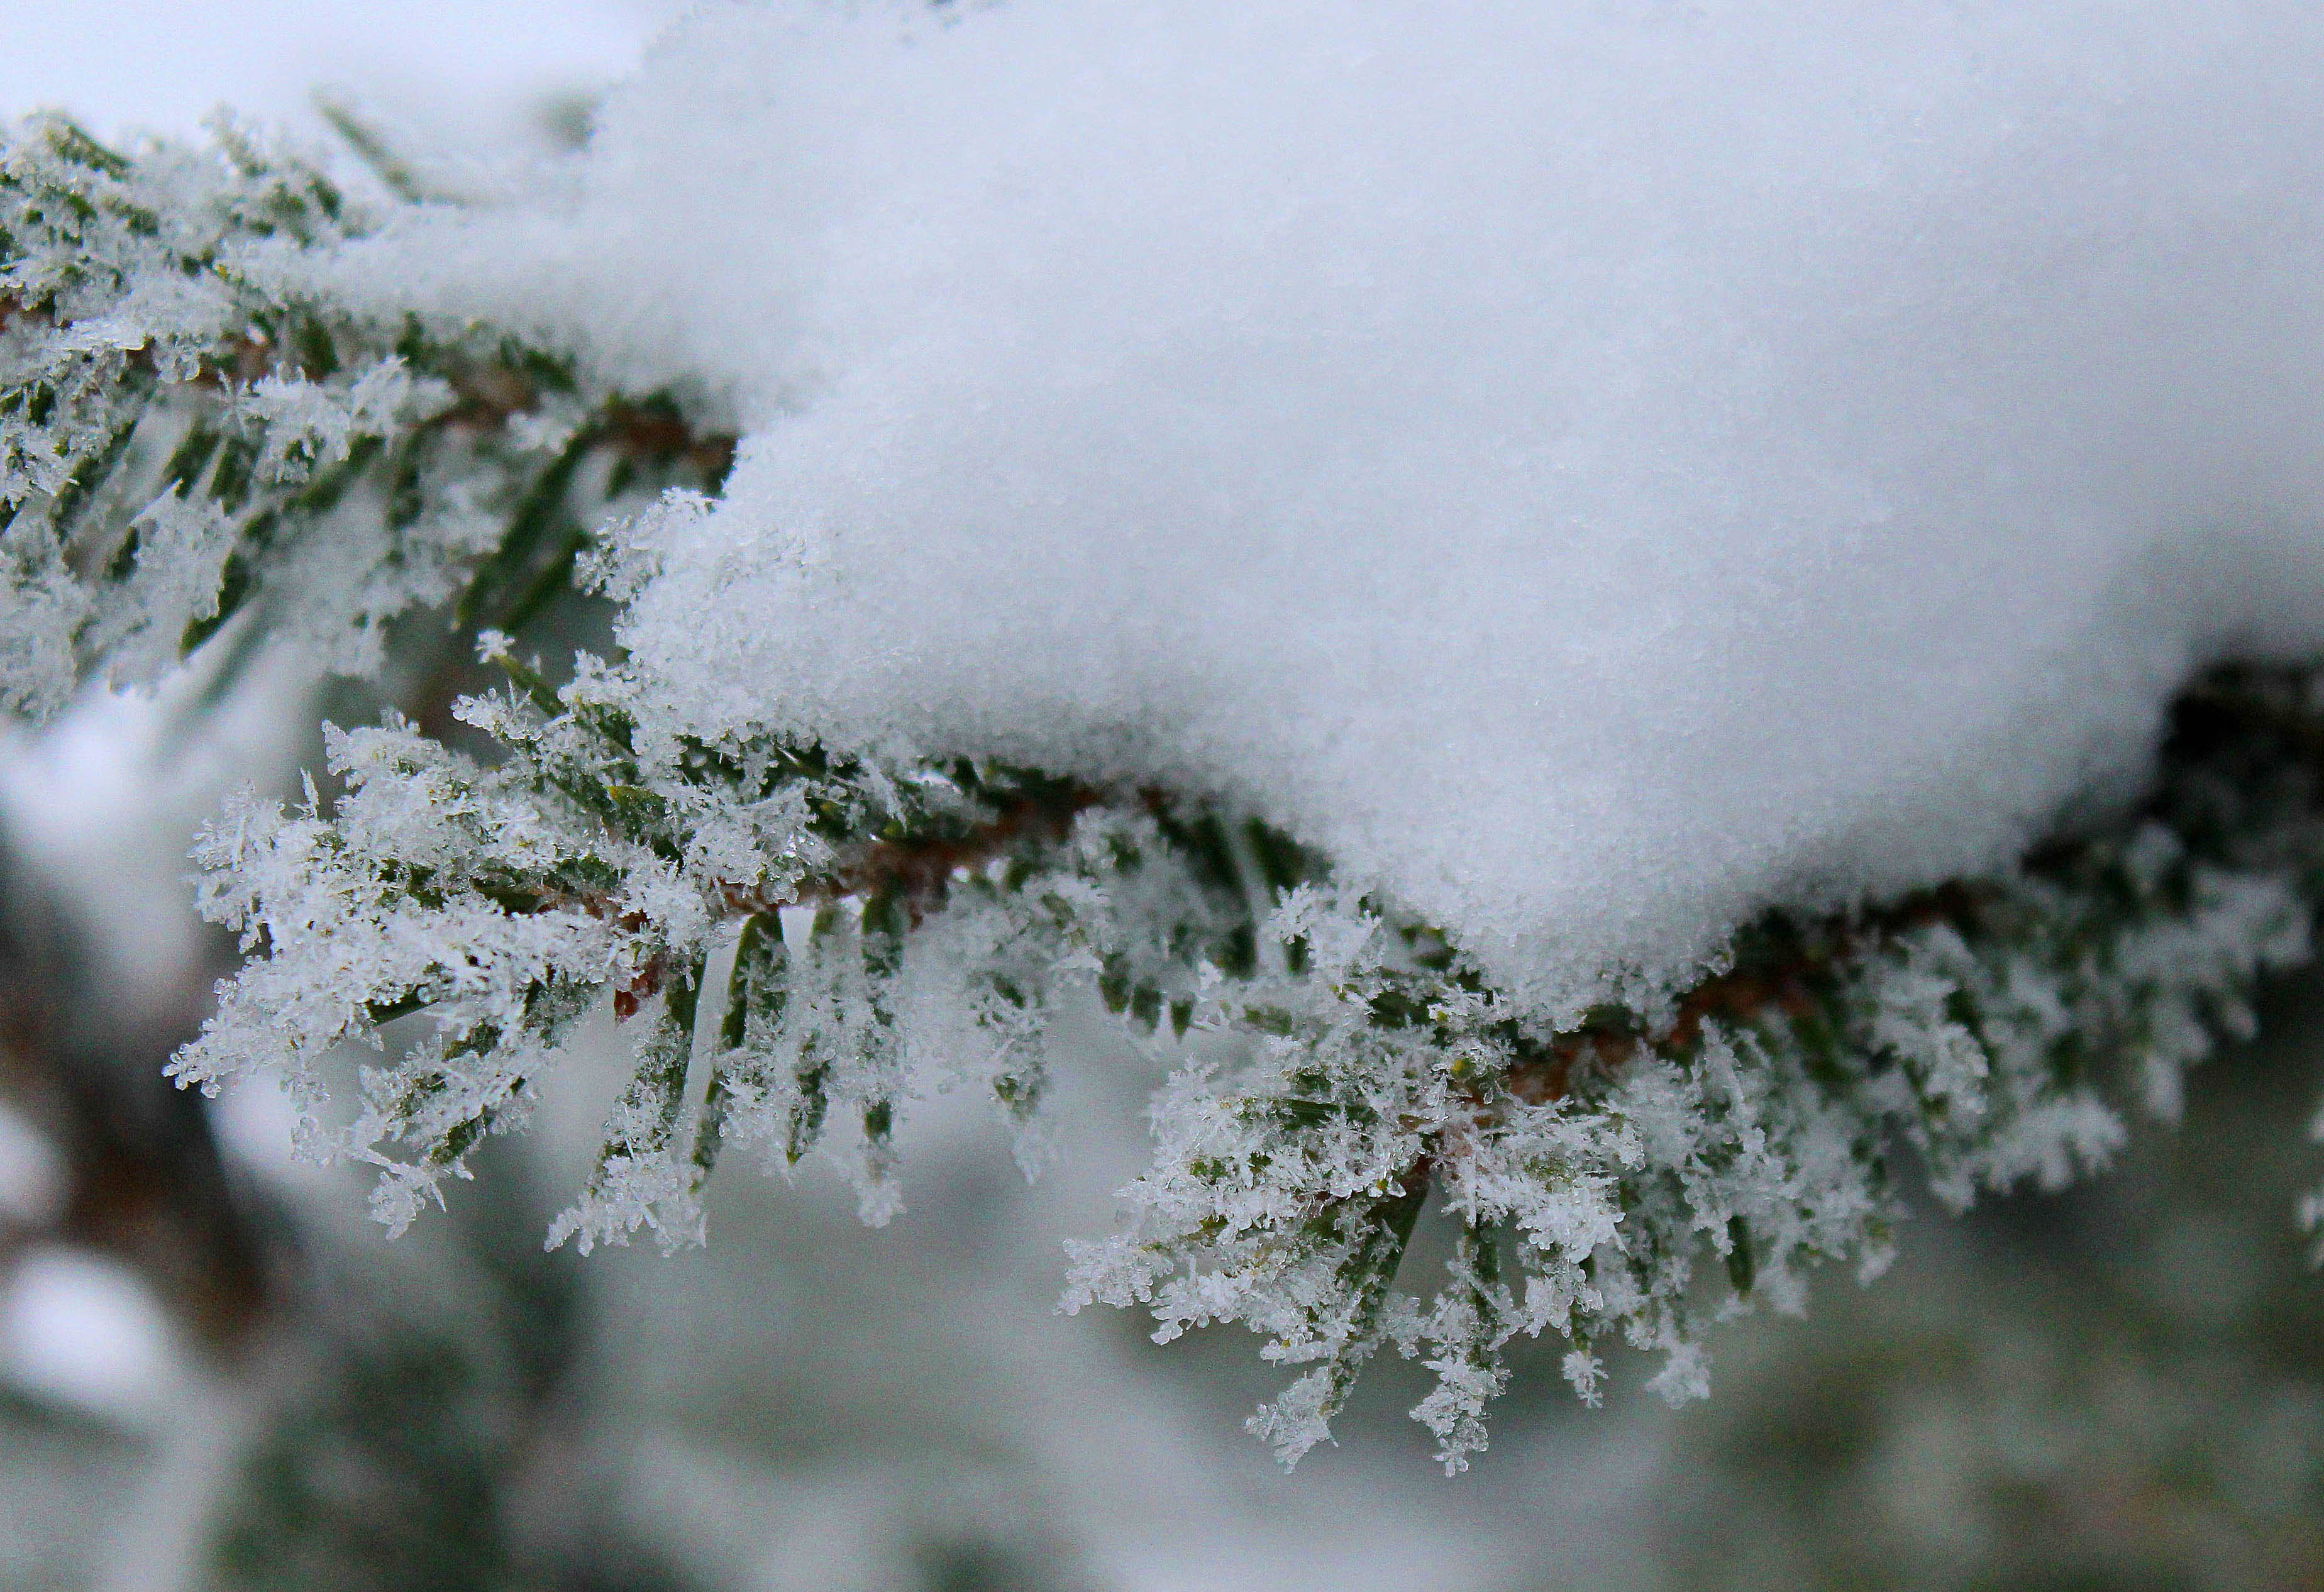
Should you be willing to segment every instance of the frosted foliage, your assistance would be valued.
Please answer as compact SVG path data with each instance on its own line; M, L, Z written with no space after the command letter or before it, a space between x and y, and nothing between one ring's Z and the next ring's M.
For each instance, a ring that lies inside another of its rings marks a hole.
M0 708L36 719L54 713L87 677L143 686L222 630L294 644L329 671L370 675L383 661L389 621L453 600L467 621L536 607L542 542L570 548L583 533L556 521L583 486L661 485L692 438L635 425L636 410L577 382L567 364L471 327L425 339L407 306L368 313L304 270L410 204L359 205L311 158L275 149L221 120L208 149L148 143L121 153L55 117L0 128ZM611 473L586 470L607 452L622 459ZM549 567L547 591L563 588L562 567Z
M268 548L277 569L269 585L281 628L317 644L334 665L358 669L375 662L379 619L444 592L437 536L473 543L479 530L422 520L401 538L371 531L340 505L351 451L398 436L449 407L442 383L413 379L392 355L377 354L344 372L332 369L333 330L313 309L254 286L252 262L271 244L318 249L365 223L320 172L221 122L215 150L141 147L131 159L96 144L66 122L36 119L0 137L0 511L6 591L0 597L0 657L6 660L5 705L38 716L55 711L89 667L122 682L147 682L217 625L231 559ZM412 565L385 578L383 564Z
M2170 688L2219 649L2310 641L2318 630L2324 288L2309 266L2324 243L2324 22L2306 5L1607 4L1023 4L926 22L889 7L709 9L679 30L611 106L582 183L584 216L627 216L607 256L569 219L550 269L630 360L632 320L676 317L685 349L741 391L754 429L726 500L669 557L629 633L641 664L687 716L1207 790L1256 811L1456 934L1504 984L1557 1014L1692 977L1734 925L1770 901L1831 905L2003 862L2074 796L2127 787Z
M1675 1403L1709 1391L1705 1328L1748 1307L1796 1310L1820 1262L1882 1267L1900 1210L1890 1163L1908 1145L1946 1200L2096 1170L2124 1140L2126 1105L2166 1116L2218 1032L2248 1032L2254 980L2304 958L2324 847L2310 745L2324 710L2311 673L2220 675L2207 688L2216 724L2186 723L2148 815L2056 842L2035 864L1841 919L1767 919L1730 943L1730 966L1646 1019L1616 1010L1563 1030L1510 995L1426 922L1334 878L1326 860L1268 828L1151 791L1120 796L1001 764L837 755L745 725L700 738L626 671L584 658L576 681L556 691L487 635L514 688L458 708L508 754L487 770L400 726L332 737L332 766L350 787L330 817L246 802L204 837L205 909L269 951L225 989L218 1015L175 1068L205 1085L268 1068L288 1074L312 1109L311 1141L378 1163L382 1219L407 1224L485 1133L518 1123L576 1018L606 993L636 1026L636 1073L609 1118L600 1163L550 1242L702 1241L702 1185L726 1144L755 1147L783 1173L819 1149L847 1171L872 1222L899 1209L894 1129L916 1096L964 1082L988 1091L1038 1167L1047 1027L1062 1003L1093 994L1178 1066L1157 1102L1155 1167L1123 1192L1130 1219L1111 1239L1073 1246L1067 1309L1095 1302L1150 1308L1162 1342L1212 1321L1242 1321L1296 1377L1250 1424L1289 1464L1325 1439L1365 1363L1385 1348L1423 1358L1437 1384L1413 1411L1455 1473L1481 1448L1513 1338L1550 1334L1578 1394L1599 1399L1609 1341L1662 1354L1649 1385ZM342 1128L326 1128L312 1075L324 1049L409 1021ZM598 567L619 583L706 508L683 497L608 538ZM1432 1191L1458 1238L1443 1284L1406 1293L1404 1254Z
M2305 911L2280 885L2197 869L2169 853L2144 882L2116 879L2141 897L2102 952L2089 936L2103 918L2052 889L2024 880L1986 904L2017 930L2012 946L1978 951L1942 924L1900 934L1817 1002L1831 1021L1702 1025L1681 1047L1601 1037L1593 1055L1529 1039L1494 997L1439 987L1403 1024L1382 1023L1414 990L1384 924L1346 903L1326 910L1304 886L1269 920L1272 934L1314 947L1308 976L1245 987L1205 1012L1215 1026L1271 1033L1259 1058L1229 1081L1200 1063L1176 1076L1157 1116L1157 1169L1128 1190L1137 1219L1117 1239L1076 1247L1073 1304L1148 1302L1166 1342L1191 1325L1239 1319L1268 1337L1267 1357L1293 1365L1321 1360L1250 1423L1289 1462L1323 1439L1361 1362L1383 1345L1425 1356L1440 1384L1413 1413L1436 1435L1449 1472L1484 1445L1483 1407L1506 1382L1501 1348L1518 1332L1572 1339L1564 1373L1586 1400L1598 1399L1596 1342L1615 1336L1668 1357L1650 1385L1676 1403L1708 1392L1696 1261L1723 1260L1734 1310L1748 1298L1795 1311L1815 1260L1849 1256L1868 1275L1885 1266L1895 1206L1883 1147L1896 1136L1914 1144L1950 1199L2035 1177L2048 1187L2104 1163L2124 1127L2098 1089L2058 1065L2061 1038L2106 1035L2174 1077L2209 1045L2196 1014L2236 1001L2255 971L2305 956ZM1397 1258L1432 1175L1463 1233L1448 1286L1425 1304L1392 1292ZM2142 970L2123 991L2090 964L2115 956ZM2200 904L2188 919L2165 916L2163 897L2185 889ZM2172 851L2152 829L2131 848Z
M393 885L498 869L529 876L571 862L524 799L465 783L445 752L402 729L332 735L331 766L352 787L331 825L319 822L312 805L286 818L277 805L247 801L230 810L197 847L196 860L214 870L200 899L206 913L267 943L271 956L232 986L204 1037L172 1063L175 1074L210 1088L268 1063L281 1069L307 1112L301 1129L310 1151L354 1153L384 1168L378 1209L398 1230L478 1131L523 1099L538 1049L551 1048L584 1004L559 998L555 975L572 967L618 976L617 942L597 917L575 910L513 916L475 889L398 896ZM316 1062L343 1038L374 1038L374 1020L401 998L429 1006L432 1031L396 1069L366 1072L362 1110L354 1124L327 1136L317 1118ZM407 1138L436 1153L414 1165L392 1162L377 1147L382 1139Z
M217 280L176 271L179 259L214 247L226 220L213 207L225 181L212 161L161 160L133 187L117 166L88 162L69 129L35 127L0 152L0 554L8 588L0 606L1 695L9 708L47 713L61 704L75 680L75 637L91 618L91 601L66 566L76 479L91 462L124 446L138 415L134 393L118 390L134 358L143 355L158 373L190 376L202 352L234 323L230 296ZM143 509L161 538L187 546L191 564L215 563L216 527L163 497ZM149 592L126 603L118 628L140 629L158 601L184 625L188 606L181 593Z
M1820 1265L1877 1273L1895 1236L1900 1154L1950 1202L2102 1166L2139 1115L2175 1116L2186 1068L2249 1022L2254 980L2303 958L2324 879L2324 670L2284 660L2322 640L2324 20L2292 5L1017 3L956 9L706 5L678 25L576 161L500 209L400 202L359 221L303 166L291 187L244 142L120 158L43 123L6 146L5 689L36 713L91 673L142 678L234 621L365 667L394 614L439 602L511 686L454 707L490 758L465 757L402 720L327 736L336 800L240 798L200 839L200 904L254 954L174 1072L207 1089L262 1071L290 1079L309 1149L375 1164L381 1219L404 1228L555 1082L576 1023L607 1007L634 1047L596 1162L550 1243L702 1242L706 1179L731 1146L788 1175L814 1155L836 1164L874 1223L901 1208L898 1126L930 1090L984 1092L1029 1174L1043 1162L1052 1023L1094 1001L1157 1063L1156 1155L1112 1237L1073 1247L1065 1303L1145 1307L1160 1339L1238 1321L1290 1380L1250 1425L1288 1464L1327 1439L1365 1364L1392 1349L1434 1376L1414 1412L1449 1472L1471 1463L1517 1338L1547 1338L1578 1397L1600 1401L1618 1344L1658 1357L1647 1385L1676 1403L1709 1391L1708 1329L1752 1308L1800 1309ZM576 575L619 615L619 657L579 657L561 686L512 639ZM1420 1223L1452 1229L1442 1275L1406 1275ZM747 426L738 469L697 427L714 414Z

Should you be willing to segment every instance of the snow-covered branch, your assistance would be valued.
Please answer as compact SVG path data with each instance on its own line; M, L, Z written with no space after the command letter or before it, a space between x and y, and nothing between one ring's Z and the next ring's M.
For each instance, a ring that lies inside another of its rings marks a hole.
M1239 1320L1297 1377L1250 1425L1288 1463L1324 1439L1365 1362L1391 1347L1437 1374L1415 1413L1462 1469L1521 1334L1558 1339L1574 1389L1594 1402L1613 1342L1657 1352L1674 1401L1707 1390L1706 1326L1757 1303L1796 1310L1819 1263L1885 1264L1908 1163L1948 1201L2102 1166L2135 1115L2175 1116L2184 1069L2249 1021L2254 980L2304 958L2324 881L2319 514L2324 21L2255 0L2222 28L2168 7L1740 6L1682 20L1618 8L1130 3L1104 8L703 8L607 107L595 147L531 203L352 202L324 173L222 128L215 149L107 152L57 121L15 133L0 165L0 428L9 566L0 691L37 717L88 677L143 681L198 647L278 640L360 672L438 609L512 684L457 705L469 752L401 720L328 736L337 800L241 800L201 840L202 905L254 954L175 1072L207 1088L265 1071L291 1080L312 1146L379 1164L378 1213L400 1230L550 1084L580 1018L604 1001L636 1040L597 1164L551 1241L701 1240L703 1185L724 1145L842 1162L873 1222L898 1209L897 1126L926 1090L973 1080L1038 1164L1050 1021L1092 996L1172 1068L1122 1229L1074 1250L1067 1302L1148 1306L1162 1338ZM546 670L513 640L577 575L619 612L614 654ZM346 1044L382 1051L331 1127L318 1063ZM1406 1254L1432 1210L1459 1229L1447 1277L1416 1284Z

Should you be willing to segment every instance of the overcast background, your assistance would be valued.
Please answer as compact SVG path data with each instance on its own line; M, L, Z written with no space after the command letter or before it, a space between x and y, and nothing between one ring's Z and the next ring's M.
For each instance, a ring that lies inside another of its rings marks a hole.
M37 108L64 108L107 136L139 128L188 134L220 102L248 116L319 130L308 99L318 85L344 86L392 112L488 133L518 130L532 106L558 96L601 87L627 72L675 0L400 0L391 5L342 0L8 0L0 5L0 112L13 116Z

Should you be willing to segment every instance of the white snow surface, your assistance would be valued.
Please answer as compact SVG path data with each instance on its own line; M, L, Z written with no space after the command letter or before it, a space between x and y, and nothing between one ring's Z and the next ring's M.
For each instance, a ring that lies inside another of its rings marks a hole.
M1665 989L1700 971L1734 926L1770 903L1821 908L2001 866L2067 814L2135 788L2172 689L2209 658L2308 648L2324 624L2324 10L2310 4L1932 0L1013 0L928 15L869 1L851 7L706 8L674 31L609 106L595 147L558 207L391 240L450 313L491 313L577 344L626 381L692 371L728 398L750 431L725 501L669 528L665 573L641 598L626 639L679 718L714 727L746 721L902 751L997 755L1105 778L1208 792L1266 815L1452 932L1508 987L1554 1013Z

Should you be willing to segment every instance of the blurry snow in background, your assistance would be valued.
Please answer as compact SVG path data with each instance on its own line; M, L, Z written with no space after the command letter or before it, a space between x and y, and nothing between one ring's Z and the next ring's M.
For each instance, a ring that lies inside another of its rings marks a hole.
M429 123L449 134L533 137L539 107L567 94L597 90L628 72L676 0L401 0L384 5L355 0L247 0L199 4L173 0L8 0L0 9L0 114L17 115L36 108L65 109L106 137L137 127L185 135L221 102L249 117L320 133L309 97L318 85L343 86L394 115Z
M65 1405L141 1429L156 1420L178 1388L183 1352L169 1319L147 1285L126 1266L73 1248L37 1248L18 1258L14 1275L0 1307L0 1371L12 1384Z

